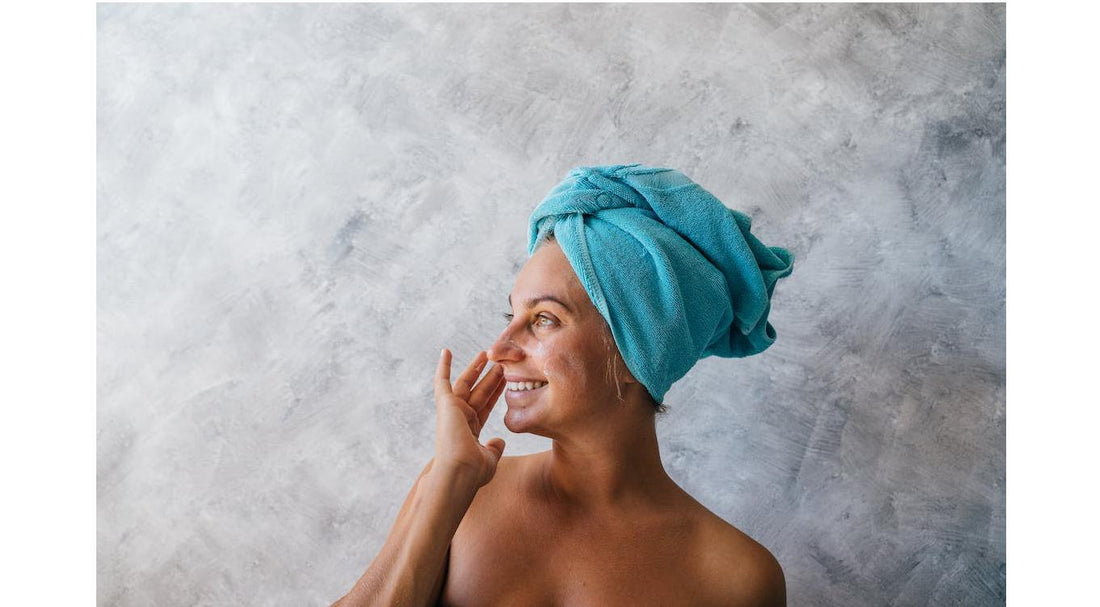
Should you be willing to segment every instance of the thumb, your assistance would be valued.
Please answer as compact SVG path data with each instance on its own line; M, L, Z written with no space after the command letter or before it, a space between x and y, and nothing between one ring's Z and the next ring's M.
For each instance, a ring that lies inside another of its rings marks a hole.
M499 462L505 448L505 441L500 437L489 440L484 446L493 454L494 459L494 463Z

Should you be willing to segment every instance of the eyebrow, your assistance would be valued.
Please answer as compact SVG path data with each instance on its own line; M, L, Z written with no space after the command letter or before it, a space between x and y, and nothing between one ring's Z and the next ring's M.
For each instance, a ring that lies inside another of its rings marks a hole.
M530 308L543 301L551 301L561 306L571 314L574 313L571 307L559 299L551 295L545 294L538 295L531 298L526 301L526 307ZM508 299L509 305L512 306L511 296L509 294Z

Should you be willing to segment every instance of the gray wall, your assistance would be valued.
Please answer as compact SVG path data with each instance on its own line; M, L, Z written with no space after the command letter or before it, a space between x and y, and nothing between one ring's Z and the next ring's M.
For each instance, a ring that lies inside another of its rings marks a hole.
M703 360L667 394L671 411L657 422L663 457L670 474L702 503L770 548L785 568L791 605L978 605L1003 603L1005 590L1005 10L1003 5L101 5L97 7L98 276L98 599L102 605L322 605L344 593L374 558L414 477L433 452L434 413L430 385L438 350L447 345L461 362L492 343L524 253L528 212L574 165L634 162L678 168L753 219L755 234L796 254L795 274L779 283L772 308L778 343L756 358ZM510 455L542 451L546 439L508 434L498 407L484 436L505 436Z

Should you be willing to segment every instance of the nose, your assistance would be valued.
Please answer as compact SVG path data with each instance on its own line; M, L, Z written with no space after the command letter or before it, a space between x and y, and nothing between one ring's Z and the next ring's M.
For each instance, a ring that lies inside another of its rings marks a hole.
M491 346L487 352L488 359L497 364L508 361L515 361L520 360L523 356L523 350L512 338L512 327L510 324Z

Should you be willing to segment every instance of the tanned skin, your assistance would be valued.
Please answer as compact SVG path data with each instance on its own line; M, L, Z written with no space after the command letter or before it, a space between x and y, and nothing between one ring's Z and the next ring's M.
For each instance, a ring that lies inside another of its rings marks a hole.
M626 369L605 322L591 302L556 241L542 245L521 270L511 294L512 318L488 351L479 353L453 386L450 381L450 354L445 351L436 374L437 425L436 454L412 490L380 555L340 605L522 605L551 607L641 605L782 606L786 604L783 570L768 550L698 503L671 479L662 466L655 426L655 407L644 387ZM504 442L499 438L480 444L479 433L508 380L545 382L545 386L532 391L505 391L505 426L514 433L529 432L552 439L551 450L521 457L502 457ZM494 363L479 381L484 364Z

